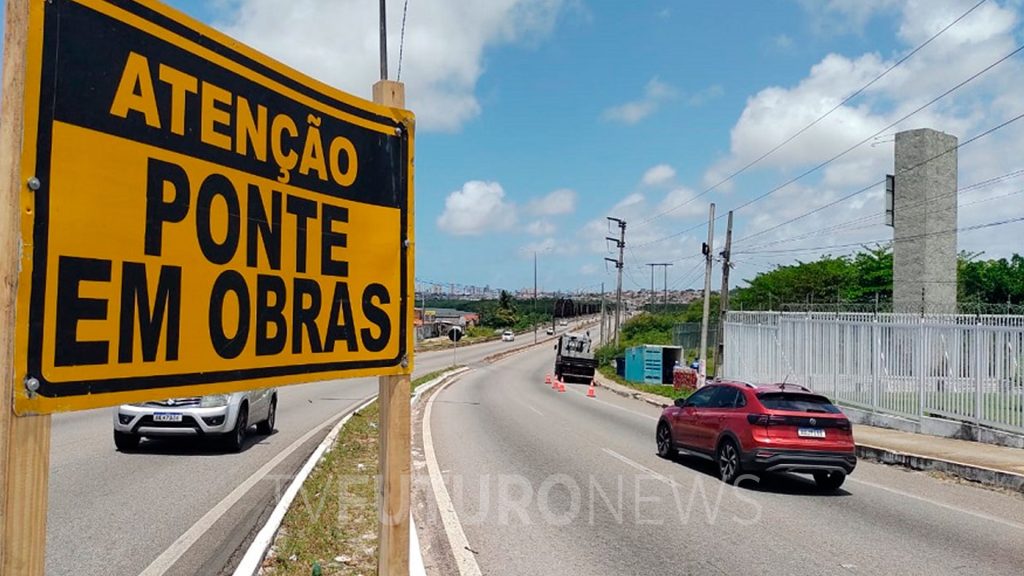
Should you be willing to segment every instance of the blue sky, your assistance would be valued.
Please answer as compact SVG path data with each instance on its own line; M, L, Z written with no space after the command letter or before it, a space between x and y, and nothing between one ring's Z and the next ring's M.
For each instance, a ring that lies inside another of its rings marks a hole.
M533 252L538 251L540 285L549 290L612 288L615 270L606 266L605 215L628 220L625 289L649 286L648 262L673 262L667 282L677 288L702 286L699 255L709 201L717 202L719 215L779 185L872 134L1007 53L1021 43L1020 0L988 1L919 53L803 135L735 179L696 199L692 198L808 124L972 6L978 0L757 0L724 2L581 0L409 0L403 70L409 104L418 116L416 277L427 281L510 288L533 286ZM172 0L169 4L343 90L367 97L377 70L375 0ZM736 239L751 235L870 184L892 170L892 134L901 129L932 127L966 139L1024 111L1010 95L1022 88L1021 63L1013 59L826 167L736 213ZM779 264L852 250L833 246L892 237L881 221L882 191L877 187L839 205L737 245L737 280ZM960 186L1020 169L1020 129L1014 124L960 151ZM1024 202L1013 194L1024 182L1010 178L961 199L960 225L988 223L996 205L1001 216L1024 215ZM1002 257L1016 250L1024 225L1018 223L960 236L960 247ZM403 3L389 1L392 75L397 69ZM725 219L715 225L720 246Z

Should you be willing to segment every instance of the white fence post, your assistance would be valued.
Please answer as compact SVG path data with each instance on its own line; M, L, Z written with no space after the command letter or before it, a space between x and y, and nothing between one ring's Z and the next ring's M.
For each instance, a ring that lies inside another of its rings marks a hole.
M838 389L839 367L840 358L839 347L839 335L841 325L839 321L839 312L837 311L830 333L832 340L832 398L833 402L838 402Z
M801 332L803 339L803 370L804 374L801 380L803 384L813 388L811 354L812 350L811 343L811 334L812 330L811 313L809 312L803 317L803 328Z
M879 380L881 352L881 345L878 324L878 316L876 313L872 319L871 329L872 373L871 402L870 404L873 411L878 411L879 389Z
M982 327L980 321L975 327L975 348L974 352L975 358L975 365L974 384L975 388L974 417L976 424L980 424L983 418L983 351L984 347Z
M926 327L925 316L920 317L920 326L916 352L918 357L917 367L919 371L918 378L918 390L919 394L918 403L918 417L923 419L925 411L925 398L928 373L930 369L930 361L926 357L928 349L926 345L926 341L928 333Z

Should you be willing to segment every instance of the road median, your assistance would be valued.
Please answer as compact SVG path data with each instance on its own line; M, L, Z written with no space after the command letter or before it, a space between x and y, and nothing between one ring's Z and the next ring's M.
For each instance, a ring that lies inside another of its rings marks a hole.
M338 422L283 492L279 491L278 504L253 542L234 574L240 576L259 574L267 576L308 576L318 568L320 574L375 574L377 567L377 525L379 517L376 489L379 457L378 404L375 396ZM454 367L418 377L413 383L413 403L425 391L465 371L465 367ZM412 542L413 549L418 552L418 543Z

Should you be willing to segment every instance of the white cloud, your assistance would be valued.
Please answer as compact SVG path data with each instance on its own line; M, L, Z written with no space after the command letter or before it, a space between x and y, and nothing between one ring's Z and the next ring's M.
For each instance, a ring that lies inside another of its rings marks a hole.
M1006 97L1024 90L1024 66L1011 59L904 122L888 126L1015 49L1020 32L1019 3L987 3L981 7L869 88L744 173L739 181L745 193L735 204L768 191L842 152L843 156L814 173L772 193L771 197L736 213L737 278L751 277L766 266L814 259L824 253L841 254L859 251L858 244L892 238L892 230L883 225L883 190L877 185L835 206L807 215L810 211L876 183L893 170L893 133L926 126L958 136L961 142L1021 113L1019 98L1012 105ZM731 131L730 154L707 168L703 181L709 186L753 162L837 106L846 97L876 77L916 45L929 38L974 4L971 0L939 4L926 0L836 0L807 3L812 14L845 21L845 32L857 32L878 14L892 12L903 47L893 53L829 54L812 67L804 78L789 86L768 86L751 96ZM959 150L959 185L963 186L1019 169L1016 144L1024 135L1024 121ZM966 226L1024 214L1024 202L1012 194L1021 183L1007 182L960 197L959 226ZM1018 251L1022 225L1010 225L977 233L961 233L959 249L984 250L996 258ZM663 207L689 200L690 191L673 186L674 198L663 201ZM804 215L801 219L745 241L751 235ZM706 209L706 202L696 201L684 207ZM870 144L857 145L878 132L883 133ZM743 254L750 250L774 250L778 253ZM809 252L791 252L803 248L824 248ZM732 183L721 186L716 192L727 191ZM971 203L995 197L991 203Z
M662 103L674 97L676 93L674 88L655 77L651 79L645 87L643 96L639 99L608 108L603 112L602 117L606 120L619 122L631 125L636 124L656 111Z
M471 181L464 184L461 190L454 191L445 199L445 210L437 221L438 227L444 232L454 235L479 235L487 232L511 229L516 223L516 208L514 204L505 201L505 192L498 182Z
M543 197L532 200L527 205L526 210L532 214L540 216L547 216L569 214L575 210L577 197L576 192L570 189L557 189Z
M599 270L598 266L589 263L581 266L578 272L582 275L587 275L587 276L596 274Z
M640 182L645 186L653 187L662 185L671 182L676 176L676 172L674 168L667 164L659 164L648 169L644 174Z
M788 35L784 33L780 33L771 39L771 43L777 50L786 51L790 49L794 46L794 40Z
M644 262L677 262L680 274L690 268L690 259L699 254L700 242L697 237L704 233L702 228L680 235L681 230L689 228L700 221L700 217L685 221L674 219L661 219L648 222L649 218L665 200L654 204L643 193L631 193L618 202L608 211L609 215L626 220L627 224L625 265L633 275L640 274ZM614 258L619 254L613 242L607 241L607 237L619 237L618 226L602 218L589 221L578 233L581 243L590 253ZM707 206L706 202L694 202L701 215L706 214ZM679 216L691 217L693 213L689 209ZM672 239L661 241L671 235Z
M658 213L667 213L666 215L673 218L687 218L701 215L707 213L707 202L703 202L698 200L695 192L687 187L680 186L669 191L659 205L657 209Z
M691 107L699 107L724 95L724 89L720 84L715 84L694 93L688 95L687 102Z
M562 256L571 256L578 252L578 244L572 241L556 239L551 236L540 241L526 244L520 247L519 251L521 256L531 256L535 253L551 253Z
M401 80L407 84L408 106L416 113L420 129L453 131L480 114L481 107L475 93L476 83L484 71L484 53L490 47L546 36L553 27L567 0L489 0L485 2L469 2L462 0L433 0L429 3L411 3L408 12ZM228 34L298 69L340 89L369 98L372 84L379 78L378 3L361 0L233 0L217 26ZM401 2L390 2L388 15L389 71L392 78L397 76L402 10Z
M526 228L526 232L534 236L548 236L556 231L555 225L546 220L538 220L530 223Z
M829 35L848 33L861 33L864 27L873 16L897 6L902 0L799 0L812 18L812 25L818 33Z

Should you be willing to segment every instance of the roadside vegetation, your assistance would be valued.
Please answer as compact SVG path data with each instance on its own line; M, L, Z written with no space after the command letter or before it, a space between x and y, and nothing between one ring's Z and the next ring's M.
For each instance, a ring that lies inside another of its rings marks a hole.
M326 576L341 575L374 574L377 568L377 542L378 508L376 500L376 480L379 458L378 429L379 405L375 402L362 411L353 415L340 432L335 442L310 475L286 514L277 537L265 562L263 574L270 576L309 576L316 573ZM454 368L454 366L416 378L412 383L412 390ZM282 480L278 493L284 494L290 480Z
M891 306L893 279L892 272L893 258L890 244L865 248L857 254L840 256L827 255L813 261L780 266L744 281L749 286L732 291L730 298L730 308L734 310L779 310L783 304L840 305L863 304L864 311L873 310L876 302L880 304L878 311L887 311ZM1021 313L1024 308L1024 257L1015 253L1010 259L982 259L983 253L962 251L958 258L958 301L963 312L972 313L976 310L982 313Z
M527 331L536 326L550 325L553 317L558 318L569 317L592 313L599 311L599 303L547 297L539 298L534 302L532 298L520 300L507 291L501 291L499 299L483 300L464 300L428 299L420 306L457 309L478 314L480 318L480 327L499 332L507 328L517 332Z

